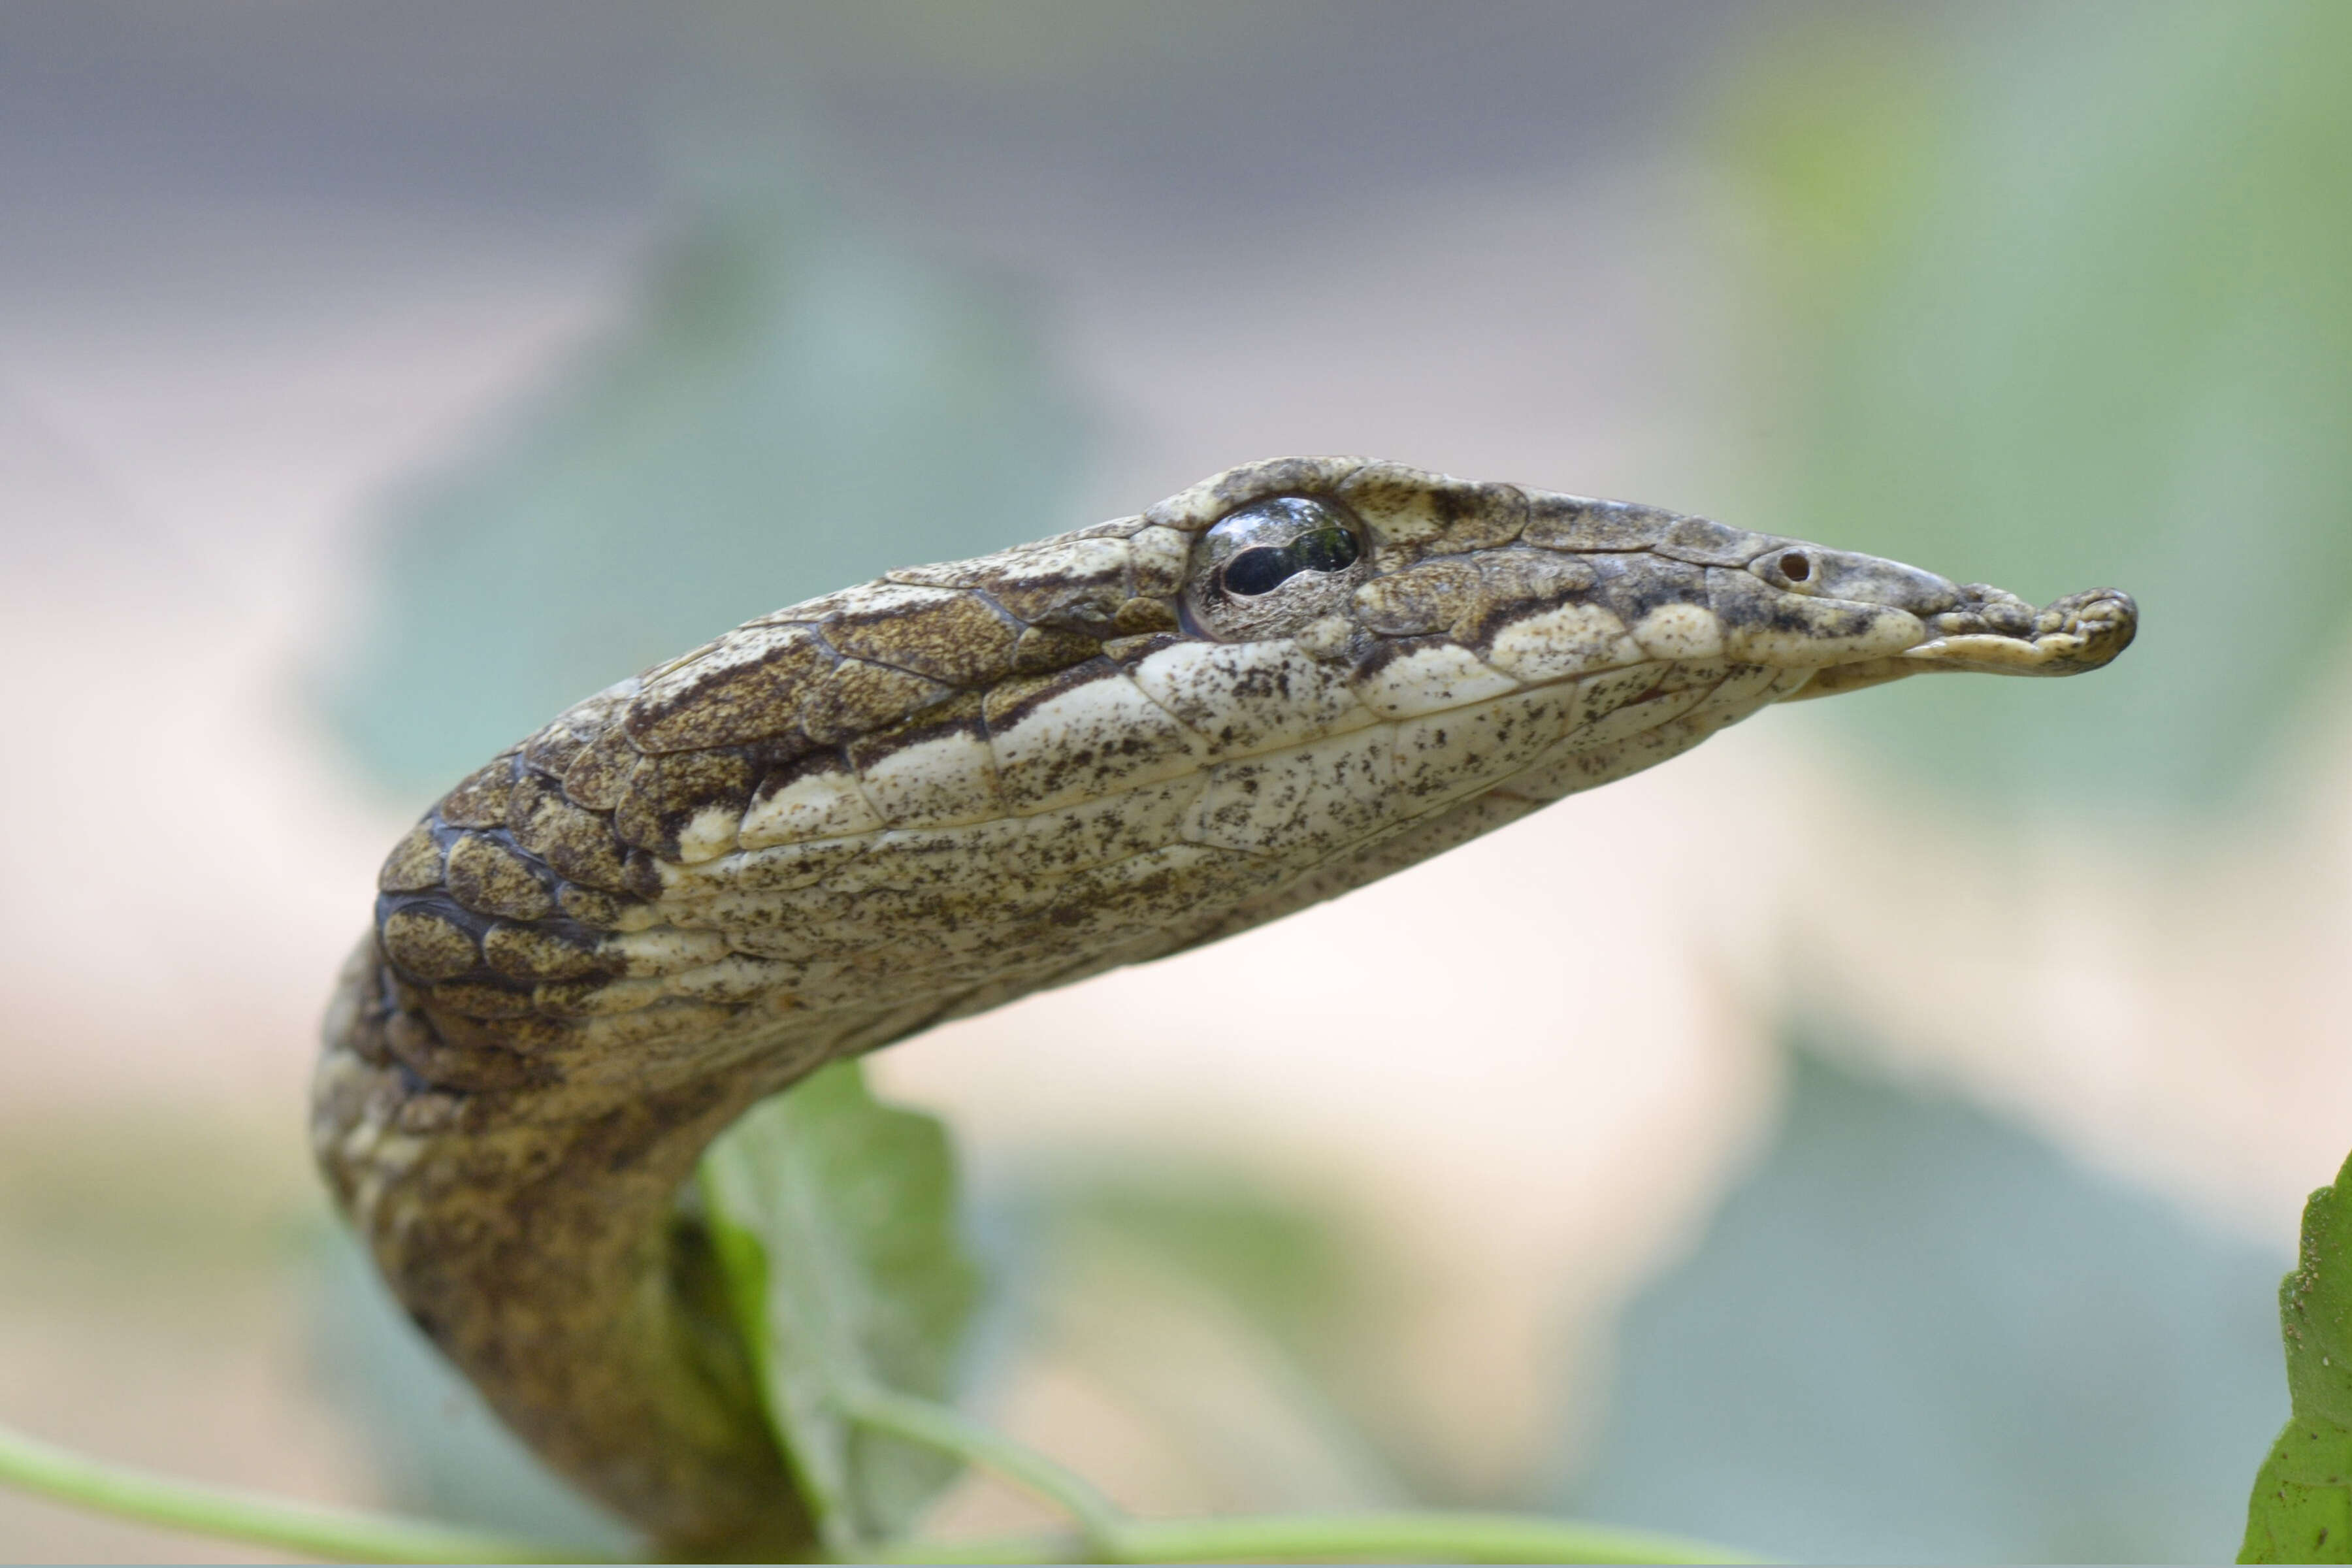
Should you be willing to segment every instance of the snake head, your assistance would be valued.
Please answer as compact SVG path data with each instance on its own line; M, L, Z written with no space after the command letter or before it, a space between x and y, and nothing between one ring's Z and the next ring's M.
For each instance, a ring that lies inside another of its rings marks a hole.
M1436 640L1523 684L1579 676L1637 661L1752 666L1806 676L1779 683L1778 698L1823 696L1932 670L2065 676L2105 666L2132 641L2137 612L2129 595L2109 588L2072 595L2039 610L2004 589L1957 582L1903 563L1736 528L1651 507L1461 480L1388 463L1297 458L1229 471L1157 509L1198 531L1182 607L1188 632L1227 643L1287 637L1372 665L1430 652Z

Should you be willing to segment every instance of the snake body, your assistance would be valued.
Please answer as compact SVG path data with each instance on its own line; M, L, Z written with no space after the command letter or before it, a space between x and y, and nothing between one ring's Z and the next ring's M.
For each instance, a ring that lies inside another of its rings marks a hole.
M708 1256L677 1196L705 1145L746 1109L823 1065L1046 987L1214 941L1387 875L1570 795L1654 765L1766 705L1938 669L2063 675L2105 664L2134 635L2132 600L2101 589L2036 609L1999 589L1651 508L1474 482L1358 458L1305 458L1233 468L1137 515L970 561L912 569L766 616L576 705L456 785L388 857L373 927L341 975L315 1087L314 1144L335 1193L401 1302L511 1426L553 1466L678 1553L793 1552L808 1532L736 1345L711 1307Z

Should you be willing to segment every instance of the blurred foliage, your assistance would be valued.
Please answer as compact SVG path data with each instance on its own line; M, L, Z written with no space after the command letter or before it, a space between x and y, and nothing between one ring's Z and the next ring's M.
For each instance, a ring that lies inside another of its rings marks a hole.
M2034 598L2110 582L2141 596L2141 646L2096 679L2045 685L1923 679L1823 707L1957 790L2024 811L2089 800L2189 812L2226 803L2311 697L2344 642L2352 487L2352 95L2341 91L2352 8L2258 0L1958 11L1839 10L1769 33L1723 102L1716 150L1755 214L1769 332L1754 340L1753 416L1777 497L1741 520L1999 583ZM1580 1496L1597 1510L1814 1557L2211 1557L2234 1532L2245 1463L2279 1416L2261 1300L2276 1262L2095 1181L1993 1120L1800 1061L1782 1140L1694 1258L1634 1304L1617 1402ZM754 614L913 561L958 554L1064 527L1085 427L1003 291L857 230L815 202L784 199L716 206L654 268L625 323L455 469L398 500L385 516L378 618L334 702L344 733L382 778L419 798L581 695ZM1346 1228L1246 1188L1096 1173L1056 1189L1022 1247L1143 1251L1244 1316L1353 1427L1382 1431L1360 1303L1383 1294ZM445 1515L552 1530L512 1450L389 1315L367 1331L383 1438ZM918 31L982 73L1017 77L1027 62L987 53L911 0L859 26ZM1122 49L1118 26L1091 19L1064 40L1075 57Z
M2105 583L2136 592L2145 613L2138 647L2098 679L2021 694L2003 681L1924 680L1832 705L1923 771L2012 806L2126 800L2155 808L2207 808L2225 800L2310 701L2352 624L2352 267L2351 9L2328 0L2266 0L2221 6L2191 4L1840 11L1769 42L1725 100L1720 153L1752 205L1779 339L1759 342L1752 405L1781 497L1769 527L2005 585L2036 600Z
M2125 809L2180 818L2225 808L2295 734L2346 653L2352 500L2352 9L2263 0L2253 4L1830 11L1767 37L1721 104L1717 153L1748 204L1759 246L1748 409L1777 496L1763 525L2048 597L2104 583L2133 590L2145 617L2138 646L2095 679L2045 686L1923 679L1781 721L1852 726L1968 807L2026 816ZM1575 1500L1596 1515L1659 1521L1809 1560L2211 1560L2237 1535L2244 1466L2280 1416L2262 1305L2275 1260L2071 1167L2042 1143L1957 1101L1916 1098L1801 1056L1780 1141L1691 1258L1647 1289L1624 1313L1619 1387Z
M1226 0L1176 6L1153 5L1136 0L994 0L984 7L963 0L867 0L856 6L723 5L691 19L725 45L772 53L782 41L804 51L813 38L853 61L902 69L911 66L952 78L1053 86L1140 58L1168 68L1244 47L1270 30L1293 34L1314 23L1313 9L1294 3L1279 10Z
M1360 1339L1368 1302L1378 1299L1375 1262L1341 1216L1274 1193L1228 1169L1164 1167L1145 1171L1129 1168L1068 1173L1035 1190L1034 1213L1054 1246L1073 1250L1111 1247L1145 1253L1225 1299L1302 1364L1320 1367L1328 1380L1345 1382L1349 1341Z
M1053 1342L1106 1381L1212 1475L1296 1439L1315 1449L1314 1460L1287 1477L1255 1471L1252 1484L1288 1506L1348 1507L1474 1501L1448 1491L1449 1470L1411 1418L1398 1376L1411 1281L1364 1215L1238 1164L1164 1157L1157 1161L1064 1162L1029 1173L991 1215L988 1232L1003 1258L1016 1334L1028 1343ZM1181 1320L1209 1333L1191 1349L1215 1344L1221 1363L1162 1374L1139 1363L1155 1353L1154 1333ZM1269 1401L1291 1436L1234 1428L1265 1414ZM1119 1333L1086 1332L1087 1321L1118 1321ZM1253 1384L1248 1398L1219 1384L1236 1376ZM1190 1399L1170 1397L1168 1377L1185 1380Z
M2247 1467L2282 1415L2266 1297L2281 1261L2268 1251L2188 1224L2162 1202L2084 1171L2033 1137L1955 1101L1920 1097L1800 1052L1778 1142L1723 1206L1695 1254L1649 1286L1625 1312L1611 1419L1571 1497L1591 1517L1705 1532L1798 1561L2151 1562L2218 1560L2236 1535Z
M812 1510L832 1539L876 1542L903 1534L961 1469L950 1458L849 1422L845 1405L867 1388L951 1402L980 1290L980 1273L959 1236L958 1184L946 1129L936 1118L881 1104L867 1091L859 1065L850 1060L823 1069L793 1091L759 1105L714 1144L702 1163L699 1190L738 1326L760 1371L771 1421Z
M2253 1483L2241 1561L2251 1563L2352 1563L2352 1256L2347 1256L2352 1225L2352 1162L2348 1162L2334 1184L2313 1193L2305 1210L2298 1265L2279 1288L2280 1314L2293 1413Z
M158 1116L121 1121L92 1115L16 1121L0 1135L0 1271L9 1276L13 1294L71 1294L75 1289L143 1291L161 1279L183 1289L247 1285L257 1275L295 1260L315 1237L312 1176L306 1164L274 1159L280 1145L246 1127L185 1126Z
M1067 509L1085 440L1082 422L1006 291L856 229L816 199L773 196L714 205L661 257L612 340L556 372L547 391L452 470L394 500L380 531L375 615L330 704L340 729L378 778L419 800L577 699L755 616L910 563L965 555L1078 524Z

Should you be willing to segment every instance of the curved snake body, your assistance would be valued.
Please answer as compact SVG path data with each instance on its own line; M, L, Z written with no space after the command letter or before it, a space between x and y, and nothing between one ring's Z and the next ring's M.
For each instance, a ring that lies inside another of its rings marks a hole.
M1230 470L1135 516L971 561L913 569L767 616L575 706L450 790L384 863L375 923L341 977L315 1088L315 1147L338 1196L406 1309L521 1436L556 1467L677 1552L790 1552L808 1534L732 1340L708 1301L708 1266L677 1197L704 1146L748 1107L823 1065L1040 989L1213 941L1386 875L1570 795L1652 766L1766 705L1941 668L2062 675L2106 663L2134 634L2132 601L2105 589L2034 609L2006 593L1874 559L1643 507L1453 479L1361 458L1285 458Z

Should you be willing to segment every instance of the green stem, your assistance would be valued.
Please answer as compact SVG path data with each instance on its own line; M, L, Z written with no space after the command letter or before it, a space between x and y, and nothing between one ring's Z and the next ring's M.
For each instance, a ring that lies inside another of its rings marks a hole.
M1096 1560L1131 1563L1324 1559L1410 1560L1501 1563L1747 1563L1762 1560L1706 1542L1565 1520L1465 1512L1370 1513L1333 1515L1285 1515L1127 1522L1101 1548L1070 1535L1036 1534L977 1538L957 1541L919 1540L894 1543L874 1553L874 1561L950 1563L1063 1563Z
M1077 1531L943 1541L900 1541L866 1549L866 1561L955 1563L1157 1563L1355 1557L1515 1563L1700 1563L1757 1562L1752 1556L1707 1543L1642 1531L1541 1517L1463 1512L1310 1514L1142 1521L1124 1513L1088 1481L1064 1467L942 1405L882 1389L869 1388L845 1396L845 1413L857 1424L943 1451L1000 1476L1071 1515Z
M1293 1515L1157 1521L1134 1527L1124 1542L1129 1561L1139 1563L1286 1557L1370 1556L1486 1563L1748 1563L1757 1559L1713 1544L1579 1521L1524 1516L1457 1512L1400 1512L1328 1515Z
M878 1388L867 1388L847 1397L845 1413L857 1424L956 1456L995 1474L1071 1516L1086 1546L1108 1559L1129 1525L1129 1518L1092 1483L1053 1460L942 1405Z
M180 1530L268 1545L311 1556L353 1561L511 1563L612 1561L598 1552L427 1521L316 1506L193 1483L93 1460L0 1426L0 1481L96 1511Z

